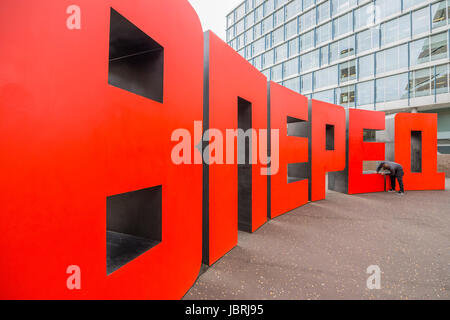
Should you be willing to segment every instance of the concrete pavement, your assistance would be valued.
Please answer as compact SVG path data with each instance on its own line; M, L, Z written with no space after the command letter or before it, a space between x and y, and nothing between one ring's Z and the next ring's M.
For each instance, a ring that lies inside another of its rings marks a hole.
M201 275L184 299L450 299L450 179L447 179L447 191L409 191L404 197L391 193L379 193L351 196L329 191L326 200L307 204L267 223L253 234L239 232L239 245ZM381 270L381 290L369 290L365 284L369 276L366 272L369 265L378 265Z

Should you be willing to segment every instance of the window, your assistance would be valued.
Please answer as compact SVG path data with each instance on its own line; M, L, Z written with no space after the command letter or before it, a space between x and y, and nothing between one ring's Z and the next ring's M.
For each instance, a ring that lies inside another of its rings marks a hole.
M245 14L245 3L243 3L243 4L239 6L236 10L236 21L237 21L242 18Z
M288 0L277 0L276 7L278 8L284 5Z
M404 73L402 74L396 75L389 77L378 79L376 81L376 102L380 103L385 102L393 101L408 98L408 73Z
M375 16L376 20L375 22L377 23L387 17L391 16L395 14L400 13L401 9L401 0L376 0L375 3L376 12Z
M314 5L315 1L316 0L303 0L303 9L307 9L311 6Z
M374 56L375 55L372 54L365 56L359 58L358 68L359 76L360 79L371 77L374 75Z
M334 90L332 89L330 90L329 90L318 92L313 93L312 98L316 100L322 101L330 103L334 103Z
M300 26L301 30L305 30L310 28L316 25L316 10L313 9L303 14L300 18Z
M294 0L286 6L286 19L288 20L293 17L297 15L301 10L302 5L301 0Z
M357 9L354 13L355 25L355 29L358 29L369 25L373 25L375 21L374 20L375 16L374 9L375 8L372 3L371 3Z
M323 69L314 72L314 80L315 88L321 88L329 86L337 85L338 79L338 69L336 65L334 66Z
M253 35L253 30L251 29L247 31L246 31L245 35L246 41L246 43L249 43L253 41L254 40Z
M244 47L245 45L245 36L246 35L242 34L236 38L237 40L237 48L240 49Z
M281 61L286 59L287 57L287 45L286 43L276 48L275 49L275 63L277 63Z
M354 35L349 37L345 38L337 42L330 44L330 63L343 58L354 55L355 53L355 39Z
M349 36L351 37L348 37L339 41L339 50L340 58L341 58L353 55L355 54L355 37L353 36Z
M299 73L299 61L298 57L286 61L283 65L284 71L284 77L288 77Z
M330 2L329 0L321 4L317 7L317 17L318 23L320 23L330 18Z
M296 92L300 92L300 78L298 77L284 81L283 85L288 88Z
M317 49L301 56L301 71L302 73L318 67L319 67L319 50Z
M378 29L369 29L364 31L357 34L357 42L358 52L360 53L380 47L379 46L379 33Z
M247 0L246 3L247 12L249 12L254 8L253 4L253 0Z
M254 7L257 7L265 1L266 0L254 0Z
M426 38L420 39L410 43L410 56L411 64L412 66L420 64L426 62L430 61L430 52L429 39L427 36Z
M263 69L262 68L262 61L263 56L262 55L255 57L253 60L253 65L259 70Z
M285 31L286 37L286 39L288 39L298 34L298 28L297 30L298 24L297 19L295 19L285 25L286 33Z
M392 48L382 51L376 53L376 70L377 74L394 71L395 70L408 67L408 47L406 43L404 45Z
M433 4L431 8L432 26L433 29L439 27L446 25L447 16L446 18L447 10L447 8L446 1L440 1L440 2Z
M245 49L241 49L243 50L239 50L238 53L239 54L244 58L246 57L245 54Z
M410 18L409 14L400 17L392 20L385 23L381 24L381 45L383 46L390 43L408 38L410 37Z
M236 50L237 46L236 45L236 39L235 39L231 41L230 41L229 45L234 49Z
M281 27L273 31L273 44L274 46L284 41L284 27Z
M336 90L336 100L337 104L342 106L345 107L355 107L355 85L351 85L349 86L338 88Z
M263 7L262 5L260 6L254 11L255 15L255 21L257 22L261 20L262 18L263 20Z
M268 0L264 2L264 11L265 15L267 15L271 13L275 8L275 0Z
M299 52L299 39L298 37L294 39L289 41L288 46L289 44L289 55L290 57L298 54Z
M270 69L266 69L266 70L260 72L267 78L267 80L271 80L271 74Z
M282 80L282 65L280 64L271 68L271 79L274 81L278 81Z
M417 35L429 31L430 21L429 7L428 6L422 9L418 10L417 10L412 13L412 33L413 35Z
M431 76L430 72L434 69L427 68L421 69L410 73L410 94L411 98L416 97L426 96L430 95L431 89Z
M334 16L356 5L357 1L355 0L332 0L332 16Z
M273 64L274 64L274 51L273 49L263 54L263 67L264 69Z
M321 66L326 65L329 63L329 47L327 46L325 46L320 49L320 60Z
M260 39L254 42L253 45L253 52L256 56L257 55L265 50L265 38L260 38Z
M331 32L332 34L331 26L331 22L329 22L317 28L316 31L317 45L318 45L324 42L331 40Z
M262 34L267 33L267 32L272 30L273 28L273 15L268 16L270 17L265 18L262 22Z
M245 28L244 27L244 20L239 21L235 26L236 30L236 35L237 35L243 32Z
M252 57L252 48L249 44L249 46L246 46L245 49L245 55L247 58L247 59L251 57Z
M357 83L356 87L357 105L360 106L364 105L373 104L374 102L374 81L369 81L365 82Z
M352 17L352 13L350 12L338 18L333 20L334 36L338 37L345 34L350 32L353 30Z
M450 1L448 0L447 0L448 4L447 5L447 16L448 22L450 25Z
M227 16L227 27L230 27L233 23L234 25L235 20L234 19L234 12L233 12Z
M311 31L304 34L300 37L300 47L302 51L307 50L313 47L314 47L314 30L311 30Z
M227 31L227 39L229 40L233 38L234 38L235 35L234 30L235 32L234 26L230 28Z
M265 42L266 50L272 48L272 35L273 34L269 33L265 35Z
M253 27L254 33L254 39L255 39L259 38L262 34L262 32L261 23L259 23Z
M277 26L283 23L284 23L285 17L284 8L283 8L279 10L274 14L274 22L275 26Z
M356 79L356 60L352 60L347 62L339 64L340 76L340 81L341 83L349 81Z
M433 36L431 38L431 59L432 61L440 59L447 58L447 41L448 37L446 31L445 33L441 33Z
M405 10L417 5L424 3L424 1L422 0L403 0L403 9Z
M303 75L301 78L301 92L308 92L312 91L312 73L308 73L310 74Z
M435 84L433 81L432 85L433 85L432 89L436 91L436 94L447 93L449 92L449 84L448 77L449 79L448 65L439 65L441 66L436 66L436 71Z

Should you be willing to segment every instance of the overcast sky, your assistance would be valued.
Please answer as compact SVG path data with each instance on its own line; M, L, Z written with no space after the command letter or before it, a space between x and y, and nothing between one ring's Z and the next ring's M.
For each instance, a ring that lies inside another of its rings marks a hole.
M204 31L211 30L225 41L226 41L226 15L233 9L243 2L243 0L189 0L189 1L196 11L201 21Z

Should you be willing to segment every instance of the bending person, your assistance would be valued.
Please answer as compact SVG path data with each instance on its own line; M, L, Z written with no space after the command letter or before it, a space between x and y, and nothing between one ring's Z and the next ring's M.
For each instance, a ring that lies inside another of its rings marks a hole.
M403 168L400 164L393 162L388 161L384 161L379 164L379 165L377 169L377 173L379 173L381 169L383 169L389 171L389 173L391 181L391 188L388 192L395 192L396 185L396 181L395 180L397 179L399 183L400 191L396 194L400 195L404 195L403 174L404 176Z

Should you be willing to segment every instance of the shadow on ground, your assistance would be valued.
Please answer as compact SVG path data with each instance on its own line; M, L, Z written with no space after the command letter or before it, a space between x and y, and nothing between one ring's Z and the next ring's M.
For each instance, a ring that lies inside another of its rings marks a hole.
M450 299L450 179L447 179L447 191L420 191L408 192L404 197L389 193L380 193L351 196L329 191L327 200L311 203L270 221L253 234L239 232L239 245L201 275L184 299ZM378 265L382 272L380 290L368 290L366 284L369 275L366 271L369 265Z

